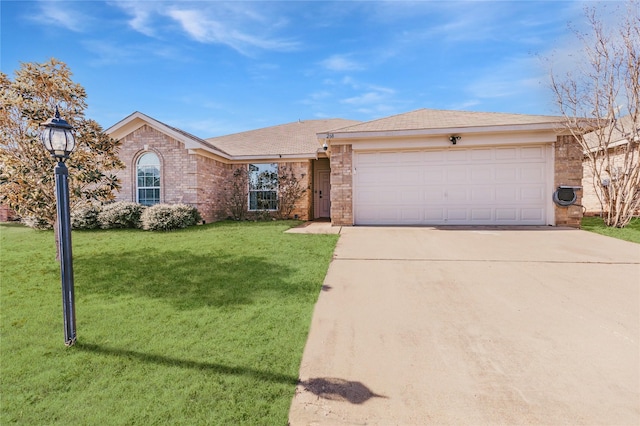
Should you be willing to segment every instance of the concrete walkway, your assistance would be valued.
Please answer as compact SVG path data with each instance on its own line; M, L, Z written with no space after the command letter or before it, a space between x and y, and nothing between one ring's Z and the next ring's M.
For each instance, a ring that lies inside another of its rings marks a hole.
M556 424L640 425L640 246L582 231L551 228L503 229L461 229L344 227L314 313L311 329L300 369L300 382L290 408L290 425Z
M289 233L314 234L339 234L342 228L341 226L332 226L329 221L308 221L297 227L289 229L284 232Z

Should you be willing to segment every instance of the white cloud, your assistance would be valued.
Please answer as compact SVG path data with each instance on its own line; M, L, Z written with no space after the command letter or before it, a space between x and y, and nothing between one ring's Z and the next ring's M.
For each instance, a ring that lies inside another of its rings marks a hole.
M52 25L66 29L75 32L83 32L92 20L89 16L74 8L68 7L61 7L61 5L56 2L46 1L39 1L40 14L33 16L29 16L32 20L45 25Z
M393 106L398 104L397 100L395 99L396 91L393 89L372 84L365 83L361 83L349 77L345 77L343 83L349 87L354 92L354 95L341 99L338 103L354 108L357 112L371 116L381 115L387 112L396 110Z
M263 50L272 51L289 51L299 49L299 42L273 37L271 33L287 26L288 21L276 16L269 16L268 8L259 8L251 3L241 2L186 2L174 1L160 2L126 1L116 0L110 4L115 5L131 16L128 22L132 29L148 36L163 38L175 36L175 25L191 39L204 44L220 44L228 46L244 55L250 56L257 51Z
M369 105L375 103L381 102L385 97L384 95L378 92L366 92L353 97L347 98L340 101L343 103L354 105Z
M175 8L167 11L166 14L180 24L182 28L191 38L202 43L215 43L227 45L245 55L249 55L252 48L279 51L284 51L291 50L297 47L297 43L293 42L269 38L251 34L212 16L205 14L198 10L180 9Z
M348 58L351 55L340 55L336 54L320 62L320 65L329 70L334 71L355 71L363 69L362 65Z

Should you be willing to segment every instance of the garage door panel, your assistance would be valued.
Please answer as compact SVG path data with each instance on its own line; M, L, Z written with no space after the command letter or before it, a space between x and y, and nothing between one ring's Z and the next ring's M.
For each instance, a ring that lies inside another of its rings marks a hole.
M518 213L516 208L498 208L496 209L495 210L495 216L497 221L501 221L503 222L508 221L506 222L511 221L515 222L516 221L518 217Z
M445 189L442 187L428 187L423 190L424 197L424 201L428 204L439 204L445 201Z
M512 165L498 165L494 168L495 178L495 182L500 183L512 183L516 181L518 176L518 171L516 166Z
M536 221L536 222L543 219L544 215L543 210L539 208L525 208L521 209L521 216L524 221Z
M403 223L409 223L413 224L420 223L422 218L422 213L421 215L422 208L403 208L400 212L400 218Z
M421 152L417 151L411 151L407 152L400 153L396 158L395 156L395 160L398 164L407 165L418 164L422 162L422 156Z
M436 167L432 168L427 168L423 169L423 176L422 183L427 184L436 184L445 182L445 169L440 167Z
M388 223L394 223L398 222L399 217L397 208L381 208L379 211L379 217L382 221L386 221Z
M522 187L520 191L521 195L520 199L525 202L529 203L534 202L542 202L544 199L544 188L538 186L535 187Z
M443 207L435 208L424 208L424 220L428 223L440 223L444 222L445 218L445 211Z
M518 158L518 152L516 148L497 148L495 151L495 159L498 160L512 160Z
M413 189L405 189L399 190L399 202L403 205L420 205L424 204L424 199L422 193L418 187Z
M399 200L398 193L392 189L388 189L386 190L381 190L377 192L377 198L376 203L385 205L386 204L397 203Z
M495 201L498 203L512 203L515 201L519 200L519 188L512 186L500 186L495 188Z
M366 205L367 204L378 204L378 196L377 198L378 190L368 190L362 189L357 192L356 196L356 200L358 204Z
M416 168L410 168L408 169L402 169L398 172L397 177L398 181L404 183L414 185L421 180L422 173L420 169Z
M378 153L359 153L358 156L358 162L359 166L364 167L368 165L372 165L375 166L380 162Z
M464 167L458 166L454 166L446 170L446 183L467 183L468 179L467 178L467 169Z
M476 161L489 162L494 159L494 151L491 149L475 149L470 151L470 158L472 161Z
M526 159L530 160L537 159L543 161L545 160L545 150L541 145L536 147L522 147L520 150L520 159Z
M447 218L449 222L453 222L462 221L466 222L467 220L468 209L464 208L449 208L447 209L446 210L446 218Z
M544 165L540 164L541 165L532 165L526 166L521 168L521 172L519 181L523 183L537 183L541 181L544 177L545 169Z
M471 179L477 181L490 182L494 180L494 170L489 167L481 166L483 167L473 167L470 169Z
M469 199L468 192L468 188L463 186L457 187L451 186L447 190L444 197L448 200L449 204L465 203Z
M472 203L476 204L480 203L481 204L495 201L495 187L486 186L484 187L471 187L470 192L471 196L470 199Z
M471 211L471 220L474 222L482 221L485 222L491 222L493 219L493 209L489 208L480 209L478 208L472 208Z
M356 224L480 224L525 224L538 225L546 223L548 195L546 178L547 162L547 150L542 146L514 147L412 151L402 152L354 153L354 212Z

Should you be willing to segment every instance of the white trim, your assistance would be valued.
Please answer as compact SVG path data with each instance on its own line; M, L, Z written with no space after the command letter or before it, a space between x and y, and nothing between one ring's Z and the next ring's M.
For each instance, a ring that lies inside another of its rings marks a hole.
M163 186L162 159L160 155L153 150L148 150L140 152L135 158L134 171L134 187L135 197L136 203L140 204L140 189L158 189L158 200L156 204L162 203L163 198L162 194ZM157 160L158 171L159 185L158 187L150 187L144 186L140 187L138 179L139 178L138 173L140 165L140 160L149 154L153 154Z
M336 139L364 139L394 137L407 137L437 135L447 135L453 133L505 133L535 131L551 131L555 134L559 134L563 129L560 123L541 123L537 124L503 125L463 127L455 127L428 129L395 130L381 131L339 132L341 131L317 133L318 139L327 139L328 143L335 142Z
M498 146L518 146L540 144L548 144L553 143L556 139L556 135L551 132L540 133L526 132L521 133L465 134L460 134L461 138L454 147L448 137L449 133L444 135L415 138L383 138L375 140L354 140L350 142L353 152L362 151L402 150L468 148Z
M184 144L185 149L201 149L226 159L231 159L229 155L211 146L211 147L193 139L182 133L176 131L170 127L140 112L135 112L106 130L105 133L115 139L121 139L146 124L158 131Z
M247 209L249 212L274 211L278 211L280 207L279 204L279 164L271 162L256 162L252 163L247 163L248 180L247 197L248 195L247 204ZM266 164L275 166L276 172L277 177L278 175L278 180L276 189L274 190L257 189L252 191L251 186L251 164ZM251 209L251 196L252 192L274 192L276 196L275 200L276 204L276 209Z
M553 194L556 188L555 177L555 149L556 143L554 142L547 147L546 159L547 161L547 175L546 175L549 180L547 184L547 188L548 194ZM555 226L556 222L555 213L555 207L552 196L549 196L547 200L547 204L546 208L547 212L546 216L547 218L547 226Z

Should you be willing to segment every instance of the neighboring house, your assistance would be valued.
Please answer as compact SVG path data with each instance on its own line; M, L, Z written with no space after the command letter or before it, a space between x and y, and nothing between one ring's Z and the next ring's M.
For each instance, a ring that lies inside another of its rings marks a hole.
M556 225L578 226L583 210L577 205L563 207L553 204L553 194L558 186L580 186L582 178L582 150L571 136L558 133L562 117L432 110L424 109L363 123L340 119L303 121L203 140L137 112L108 129L107 133L123 142L120 154L128 169L119 172L122 188L116 198L148 204L181 202L196 206L207 221L225 219L228 215L220 200L234 170L243 167L256 176L260 173L274 171L279 167L291 166L308 192L298 204L295 213L300 219L330 218L334 225ZM254 187L250 184L247 210L259 209L255 199L266 200L272 188ZM269 208L278 208L275 204L267 204Z
M602 192L608 182L626 169L624 162L625 152L629 143L629 136L639 137L640 129L633 129L633 123L630 116L625 116L613 124L585 135L585 143L591 148L590 152L596 155L596 168L600 169L601 179L597 179L594 169L594 165L590 160L587 152L585 152L583 171L583 195L582 204L585 210L585 215L602 215ZM607 173L603 168L604 148L606 144L606 152L610 159L610 164L614 167ZM636 163L640 160L637 153L634 159Z

